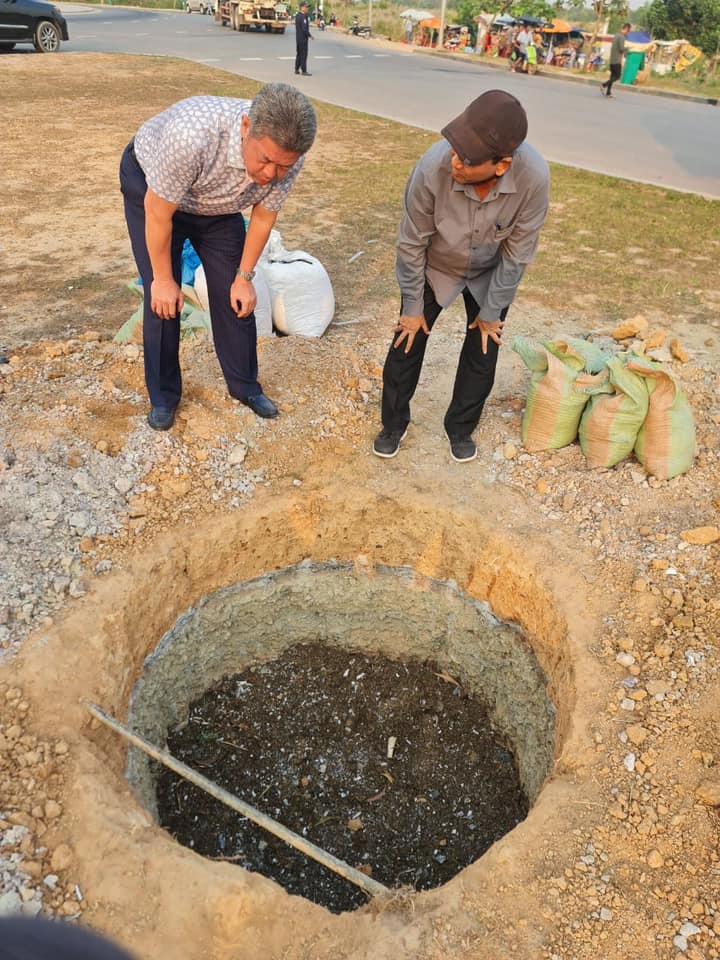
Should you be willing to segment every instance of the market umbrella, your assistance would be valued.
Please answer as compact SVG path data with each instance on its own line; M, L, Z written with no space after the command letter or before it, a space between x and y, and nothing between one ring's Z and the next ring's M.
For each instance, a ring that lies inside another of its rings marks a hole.
M421 21L425 19L433 17L433 12L417 9L413 9L411 8L399 13L399 17L403 19L411 19L414 21Z
M431 17L420 22L420 26L424 28L433 29L439 29L440 25L440 20L436 17Z
M545 32L552 33L569 33L571 29L571 24L567 21L557 17L553 22L545 28Z

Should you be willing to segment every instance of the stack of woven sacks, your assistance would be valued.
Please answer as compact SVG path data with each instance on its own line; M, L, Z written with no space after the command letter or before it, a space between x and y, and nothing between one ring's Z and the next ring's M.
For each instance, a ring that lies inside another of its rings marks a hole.
M579 438L582 451L592 467L610 468L633 453L650 475L667 480L687 471L691 467L695 449L695 426L688 400L669 371L662 365L632 351L613 354L605 352L592 343L577 339L545 341L539 347L523 337L516 337L512 346L532 372L522 424L522 440L530 452L561 448Z

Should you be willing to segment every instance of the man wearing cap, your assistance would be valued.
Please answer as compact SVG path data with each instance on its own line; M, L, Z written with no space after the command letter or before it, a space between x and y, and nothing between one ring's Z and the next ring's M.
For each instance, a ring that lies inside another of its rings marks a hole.
M278 415L276 405L265 395L258 380L257 339L254 311L257 299L253 282L256 266L278 214L299 173L316 134L316 115L305 95L286 83L265 84L252 101L202 95L182 100L145 122L125 149L120 164L120 182L130 240L144 289L143 336L145 379L151 405L147 423L155 430L171 429L183 388L179 361L180 319L184 301L181 285L181 253L185 238L191 241L205 269L215 349L230 393L264 419ZM251 210L247 232L242 211Z
M526 142L527 116L518 99L498 89L483 93L441 131L445 139L432 146L417 163L407 182L397 245L396 270L401 296L400 316L383 370L382 429L373 443L374 454L386 458L395 457L410 422L410 403L418 382L428 337L438 316L462 292L468 327L459 360L452 398L443 420L452 458L460 463L476 458L476 447L472 437L493 384L504 321L525 269L534 256L549 202L549 171L546 161Z
M310 32L308 11L309 5L306 0L302 0L295 18L296 49L295 74L301 74L305 76L311 76L307 69L308 47L308 41L313 38Z

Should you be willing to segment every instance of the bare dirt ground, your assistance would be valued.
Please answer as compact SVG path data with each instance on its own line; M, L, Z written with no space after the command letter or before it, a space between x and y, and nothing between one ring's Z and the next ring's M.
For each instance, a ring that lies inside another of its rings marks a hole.
M3 511L0 700L0 909L81 917L146 958L374 957L457 958L720 958L718 578L718 377L716 309L679 332L691 358L671 365L693 404L699 449L691 472L668 483L650 478L632 459L605 473L589 470L576 444L551 454L524 453L518 431L528 377L517 356L504 348L496 389L477 433L480 457L469 466L452 463L441 430L463 326L454 308L433 334L410 431L398 459L385 464L368 453L378 419L381 366L397 307L392 280L392 216L366 221L312 205L312 188L330 164L358 162L362 151L346 142L372 120L340 121L321 109L321 137L279 226L287 246L317 252L334 278L337 318L322 340L267 339L260 352L262 382L283 412L277 423L263 423L227 398L210 343L184 341L185 394L176 429L159 437L146 428L140 347L108 340L137 305L124 283L135 275L124 230L116 170L122 148L144 118L192 91L243 94L242 82L194 66L161 60L66 55L1 59L7 99L2 167L14 173L1 198L4 291L0 337L11 362L0 366L0 489ZM414 566L422 574L450 581L524 627L535 642L560 714L557 769L528 820L445 888L337 917L229 864L210 864L169 842L122 786L124 751L114 738L88 723L82 702L95 698L122 716L142 659L182 611L207 592L308 557L351 559L365 572L377 563ZM587 315L584 324L520 298L511 313L512 331L537 338L602 328L606 317ZM673 331L674 316L652 318Z

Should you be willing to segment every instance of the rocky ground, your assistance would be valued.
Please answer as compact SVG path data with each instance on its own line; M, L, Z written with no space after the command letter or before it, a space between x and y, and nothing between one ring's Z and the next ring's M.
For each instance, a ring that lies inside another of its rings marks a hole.
M385 465L367 452L376 424L386 330L379 322L365 337L338 327L320 341L272 338L263 342L261 361L268 393L278 399L283 413L275 424L262 421L223 395L212 347L204 338L183 342L188 394L173 432L155 435L146 427L140 349L89 332L69 341L44 341L15 350L1 367L3 577L0 640L10 658L33 628L50 624L102 577L151 544L158 531L250 505L257 486L301 486L309 474L352 467L356 481L387 483L388 474L411 492L441 475L496 495L505 489L520 495L526 507L513 517L531 533L552 525L566 531L569 556L576 548L594 560L588 590L608 596L605 633L593 654L617 674L604 711L593 720L595 750L606 759L596 798L587 800L588 827L575 826L573 862L546 844L537 881L556 935L544 955L561 958L584 957L626 933L639 938L637 956L720 957L720 861L717 850L720 738L716 722L720 604L718 597L718 372L711 360L700 355L672 365L691 401L698 424L698 455L691 472L670 481L654 480L632 459L609 471L589 470L577 443L555 452L528 454L519 439L525 373L514 354L504 353L501 380L478 432L480 459L471 465L453 465L431 424L450 381L443 354L457 348L458 331L449 324L437 333L417 420L398 459ZM23 691L0 680L1 910L78 916L86 906L73 869L73 850L63 841L62 796L67 744L36 737ZM460 949L446 930L447 945Z

